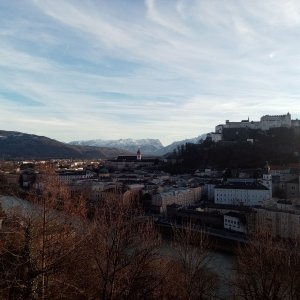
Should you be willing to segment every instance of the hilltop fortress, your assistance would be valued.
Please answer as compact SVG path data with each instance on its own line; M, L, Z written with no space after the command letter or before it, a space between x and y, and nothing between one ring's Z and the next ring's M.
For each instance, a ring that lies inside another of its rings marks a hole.
M291 114L287 113L286 115L266 115L261 117L260 121L250 121L249 118L247 120L243 120L239 122L231 122L228 120L226 120L225 124L221 124L216 126L214 132L208 134L208 138L215 142L223 140L235 140L237 139L242 140L246 139L249 135L249 131L254 130L268 131L273 128L278 128L282 127L289 128L300 128L300 120L296 119L297 120L291 120Z

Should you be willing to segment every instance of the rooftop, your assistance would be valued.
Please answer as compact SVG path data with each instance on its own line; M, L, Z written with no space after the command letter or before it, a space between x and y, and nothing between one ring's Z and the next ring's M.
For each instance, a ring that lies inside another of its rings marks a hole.
M256 183L234 182L236 183L230 183L219 185L218 185L214 188L219 189L230 189L247 190L267 190L269 189L261 184L257 183Z

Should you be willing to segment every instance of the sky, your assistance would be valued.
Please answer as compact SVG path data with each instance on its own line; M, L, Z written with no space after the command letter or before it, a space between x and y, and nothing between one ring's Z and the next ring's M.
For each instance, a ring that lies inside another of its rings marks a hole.
M300 1L256 0L88 0L0 0L0 129L17 131L47 136L62 141L98 139L143 138L158 138L165 146L174 141L198 136L204 133L214 131L215 125L224 123L228 119L235 122L244 119L259 120L262 115L291 113L293 119L300 117Z

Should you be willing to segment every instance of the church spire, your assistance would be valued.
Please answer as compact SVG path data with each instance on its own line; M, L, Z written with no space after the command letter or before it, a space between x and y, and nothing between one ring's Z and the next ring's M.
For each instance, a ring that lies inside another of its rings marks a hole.
M141 160L142 158L141 152L140 149L140 147L137 152L137 160Z

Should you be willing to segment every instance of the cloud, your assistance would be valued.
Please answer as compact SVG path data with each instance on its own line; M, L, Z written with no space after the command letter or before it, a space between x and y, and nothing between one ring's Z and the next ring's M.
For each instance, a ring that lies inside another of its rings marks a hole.
M211 0L194 1L178 0L157 1L153 0L124 2L120 1L89 1L63 0L58 3L49 0L41 1L28 0L18 5L12 2L0 3L0 128L26 131L68 141L77 139L143 137L160 138L165 144L213 130L215 125L227 119L238 120L247 118L258 119L263 114L291 112L293 117L300 116L299 91L299 57L300 43L297 38L299 23L300 6L297 1L251 1L228 1L222 6L219 1Z
M182 6L178 3L177 3L176 7L175 7L178 14L179 15L176 15L177 18L172 20L169 18L160 14L160 13L156 8L156 1L154 0L145 0L145 2L147 10L147 17L153 22L165 28L173 31L180 34L184 35L188 35L189 31L187 27L182 24L178 22L178 20L181 15Z

